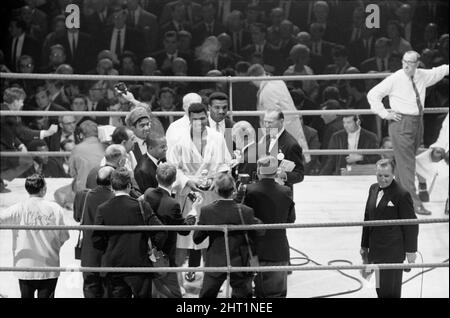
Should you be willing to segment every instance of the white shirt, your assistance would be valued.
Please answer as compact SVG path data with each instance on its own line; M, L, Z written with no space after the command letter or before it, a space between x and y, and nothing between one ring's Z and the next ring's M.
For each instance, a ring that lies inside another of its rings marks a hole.
M361 129L359 126L358 130L352 133L347 133L348 135L348 149L350 150L354 150L358 149L359 138L360 136Z
M376 208L379 204L379 203L381 200L384 194L384 190L382 189L378 192L377 197L376 204Z
M129 194L125 192L121 191L115 191L115 197L122 196L129 196Z
M418 106L416 100L416 96L410 78L408 78L402 68L386 78L374 87L368 92L367 97L369 103L372 111L384 119L389 113L382 104L382 100L385 96L389 96L390 107L396 112L407 115L419 115ZM424 105L426 88L433 85L439 81L445 76L449 74L449 64L429 69L417 69L414 76L414 82L420 95L421 104Z
M73 53L71 54L75 53L76 48L78 45L78 32L67 32L68 36L68 40L71 52ZM73 40L75 40L75 47L73 47Z
M110 51L116 54L118 54L121 52L116 52L116 46L117 36L119 29L114 28L112 32L112 34L110 44ZM122 53L124 47L125 37L126 27L122 27L124 28L120 29L120 46Z
M145 142L146 141L136 136L136 142L137 142L142 154L146 154L147 152L147 146Z
M158 166L158 162L159 160L154 157L147 152L146 153L147 155L152 161L155 165L156 166Z
M284 132L285 128L283 127L276 136L276 138L270 138L269 152L271 152L273 147L274 147L278 140L281 134Z
M159 184L158 186L162 189L166 191L171 197L172 194L172 189L165 187Z
M225 119L224 119L218 123L212 119L210 115L208 117L210 127L216 131L222 134L223 136L225 133ZM217 129L217 124L219 125L218 128L220 129Z
M13 262L14 267L60 267L60 258L59 254L61 246L69 239L69 234L68 230L38 230L34 231L24 230L12 230L12 240ZM64 213L62 208L54 202L50 202L39 197L29 197L23 201L0 211L0 224L5 225L28 225L32 226L59 225L65 225L64 220ZM31 280L36 280L51 279L59 277L59 272L16 272L16 276L20 279Z

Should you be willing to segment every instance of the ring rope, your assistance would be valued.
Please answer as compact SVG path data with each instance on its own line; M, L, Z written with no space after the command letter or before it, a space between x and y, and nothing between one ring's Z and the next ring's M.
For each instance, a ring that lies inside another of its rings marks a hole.
M396 269L423 268L449 268L449 262L443 263L394 263L372 264L350 265L328 265L306 266L270 266L248 267L237 266L209 267L74 267L76 266L67 267L0 267L0 272L4 271L13 272L98 272L101 273L108 272L143 273L166 272L185 272L191 270L195 271L208 272L265 272L288 271L343 270L373 270Z
M111 117L126 117L130 112L104 111L37 111L25 110L18 111L4 110L0 110L0 116L17 116L30 117L37 116L56 117L68 115L79 116ZM349 114L350 115L377 115L369 109L346 109L342 110L306 110L284 111L282 112L286 115L315 116L324 114L343 115ZM253 116L255 117L264 115L266 111L227 111L234 116ZM174 116L184 116L186 112L178 111L156 111L151 113L157 117ZM424 114L433 113L435 114L440 113L448 113L448 106L444 107L424 108Z
M427 224L438 223L449 223L449 218L431 218L429 219L409 219L387 220L362 221L346 222L331 222L299 223L295 224L289 223L262 224L244 225L189 225L191 226L174 225L148 226L150 225L134 226L115 226L93 225L76 225L72 226L64 225L38 225L0 225L0 230L85 230L108 231L159 231L163 230L172 231L188 231L193 230L216 231L236 231L249 230L272 229L288 229L327 227L347 227L362 226L369 227L382 226L405 225Z
M390 73L346 74L331 74L309 75L272 76L232 76L216 76L212 77L206 76L152 76L138 75L134 76L126 75L104 75L70 74L49 74L27 73L0 73L0 77L4 79L26 79L55 80L89 80L98 81L102 80L109 81L136 81L159 82L224 82L231 83L238 82L261 81L281 80L288 81L326 80L340 80L363 79L382 79L390 75Z

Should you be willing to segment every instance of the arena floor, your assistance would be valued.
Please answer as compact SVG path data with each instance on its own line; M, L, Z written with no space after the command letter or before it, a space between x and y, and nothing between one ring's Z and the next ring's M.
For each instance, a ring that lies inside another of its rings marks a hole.
M363 217L368 188L376 179L372 176L317 176L311 177L307 176L302 184L294 186L297 216L297 222L361 221ZM346 259L356 264L360 263L359 251L361 232L361 227L348 227L344 228L332 228L294 229L288 230L290 246L305 253L312 259L319 263L324 264L333 259ZM334 271L297 271L288 277L288 298L305 298L346 291L357 288L358 283ZM422 254L424 263L441 262L448 258L449 246L449 223L425 224L420 226L419 241L419 250ZM423 275L422 298L449 298L449 268L439 268ZM429 202L424 205L433 212L432 217L444 217L444 206L448 193L448 168L437 179ZM82 298L82 273L62 273L56 289L56 298ZM0 209L10 206L27 196L22 178L8 183L12 193L0 194ZM0 296L5 297L20 297L17 280L12 273L0 272ZM11 239L11 231L0 231L0 266L12 266ZM79 261L73 259L73 248L76 242L77 232L72 230L70 240L61 248L61 266L79 266ZM402 297L419 298L421 290L421 276L403 285ZM363 288L358 292L336 297L359 298L375 298L374 277L370 281L365 283ZM48 198L52 199L54 190L69 183L70 179L48 179ZM200 279L186 285L186 298L195 298L200 288ZM65 218L67 224L77 224L72 220L72 211L66 211ZM409 273L404 273L404 280L420 272L420 269L414 269ZM346 271L346 273L359 277L358 271ZM291 257L301 256L291 250ZM225 289L223 290L219 296L223 298ZM293 265L300 261L292 260Z

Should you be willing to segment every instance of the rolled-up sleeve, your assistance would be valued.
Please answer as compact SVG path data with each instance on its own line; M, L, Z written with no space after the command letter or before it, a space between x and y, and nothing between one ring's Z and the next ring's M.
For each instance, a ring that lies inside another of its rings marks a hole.
M392 89L392 85L393 79L392 75L391 75L375 86L368 92L367 97L371 110L376 114L382 118L385 119L389 113L383 105L382 100L384 97L389 95Z

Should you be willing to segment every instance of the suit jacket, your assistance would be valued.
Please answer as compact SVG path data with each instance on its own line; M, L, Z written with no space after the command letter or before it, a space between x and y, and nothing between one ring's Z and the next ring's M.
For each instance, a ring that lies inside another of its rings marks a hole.
M73 210L73 217L76 222L80 222L81 225L94 225L98 206L113 198L114 194L109 187L103 186L97 186L91 190L87 196L88 190L84 190L80 191L75 194ZM102 252L93 246L92 236L93 232L92 230L83 230L83 241L81 249L81 266L96 267L100 267L101 265ZM86 199L86 205L82 221L83 207Z
M141 32L133 28L127 26L126 28L124 42L122 50L122 53L126 51L132 51L136 55L138 59L143 59L145 51L145 47L141 44L146 42ZM112 38L113 28L110 28L105 31L98 37L95 40L96 43L100 43L101 48L100 46L99 50L105 49L110 50L111 38Z
M284 153L284 159L292 161L296 164L292 172L286 172L287 176L287 182L284 184L292 189L294 184L298 183L303 181L304 175L304 169L303 160L302 149L298 143L290 133L284 130L278 139L277 143L275 144L269 154L275 157L280 153ZM270 142L270 138L265 137L260 144L261 150L269 148ZM281 163L281 160L278 161Z
M156 179L156 171L157 167L154 163L148 156L147 154L144 154L140 160L138 160L138 163L134 171L134 175L137 183L141 191L141 192L145 192L149 188L155 188L159 185Z
M401 263L404 261L406 252L417 252L418 225L393 225L391 226L363 227L362 233L361 246L369 249L369 262L376 263ZM364 221L381 220L410 219L416 219L411 195L400 184L393 180L390 186L384 189L384 194L377 207L376 202L379 188L378 184L371 185L365 209Z
M362 38L358 40L349 43L348 45L348 49L349 55L348 59L351 65L358 67L361 71L360 67L361 63L367 59L373 57L374 53L374 49L375 41L374 37L369 37L371 38L367 39L370 50L367 50L364 45L363 39Z
M336 175L340 175L340 168L344 168L347 164L345 159L347 155L329 155L325 164L321 170L320 174L325 175L331 174ZM357 149L375 149L379 148L379 142L377 136L373 133L362 128L361 129ZM327 149L348 149L348 135L345 130L341 130L332 135ZM356 164L366 164L375 163L380 159L379 155L363 155L364 160Z
M29 35L25 34L21 52L21 55L28 55L32 57L34 61L35 69L39 68L40 64L40 47L38 41L33 37ZM14 63L12 53L13 38L10 38L6 41L2 41L4 44L3 48L3 52L5 56L5 60L8 67L11 71L18 71L17 65L18 63L18 59L15 61L17 64Z
M263 48L262 54L264 63L265 65L269 65L275 68L275 74L279 74L282 67L280 59L281 60L280 52L270 44L267 41ZM256 51L256 46L253 44L249 44L241 50L240 54L248 61L250 61L251 57Z
M26 126L22 122L21 117L7 116L9 117L2 117L0 120L1 133L0 136L1 143L10 149L16 149L21 143L28 144L33 140L40 139L40 130L34 130ZM1 104L1 110L10 110L6 104Z
M93 45L93 38L88 34L81 32L78 33L78 39L76 49L72 56L71 47L68 38L68 32L64 32L66 33L62 36L55 38L55 43L61 44L65 48L66 56L66 63L70 64L74 69L74 74L81 74L86 72L95 66L95 53Z
M162 51L156 52L156 53L152 55L155 59L157 63L158 67L158 68L162 73L164 75L169 75L167 76L173 75L173 73L171 67L169 68L162 68L163 65L166 59L168 60L169 58L166 51L164 50ZM192 63L192 56L182 53L178 51L177 53L177 57L179 57L184 58L188 65L188 72ZM171 62L170 65L172 65Z
M244 204L250 207L254 210L255 216L265 224L282 223L294 223L296 218L295 213L295 204L292 197L292 190L288 187L277 184L273 179L263 179L255 183L248 185L244 200ZM260 260L278 262L285 262L289 260L289 246L286 234L286 229L278 229L274 230L266 230L265 235L256 239L256 250Z
M218 200L201 208L200 219L197 225L221 225L225 224L234 225L238 225L242 224L239 214L238 205L240 205L243 219L245 224L257 224L262 222L255 219L254 210L246 205L239 204L232 200ZM223 231L203 231L199 230L194 232L193 238L195 243L199 244L209 237L209 244L205 259L205 267L227 266L227 259L225 253L225 243ZM248 246L245 239L244 231L230 231L228 237L231 266L247 266L249 257ZM259 231L248 231L249 236L255 238L259 234L263 234ZM223 273L215 273L220 276Z
M132 231L128 232L120 231L94 231L92 236L93 246L103 252L101 267L151 267L151 262L148 257L148 238L152 238L152 245L159 249L163 248L167 235L167 231ZM142 213L138 201L128 196L115 196L106 202L98 206L94 225L163 225L157 217L150 206L147 202L142 202Z
M147 54L157 49L159 32L159 27L156 15L153 14L141 8L135 25L131 25L131 11L128 15L127 24L131 27L136 29L143 33L146 43L146 48L145 50Z
M187 21L192 24L198 23L202 18L202 6L194 1L191 1L191 3L192 21L189 21L189 17L186 17L186 21ZM162 11L159 22L162 24L170 20L171 16L172 8L179 2L184 2L180 0L176 0L170 2L165 5Z
M232 31L228 29L226 33L227 33L230 35L232 42L231 49L234 53L239 54L240 54L241 50L245 47L251 43L251 33L243 29L238 32L241 32L241 42L240 44L238 39L237 43L238 42L236 47L234 41L233 37L233 33Z
M193 47L200 46L207 37L212 35L217 36L222 33L226 31L225 27L218 21L214 20L212 27L212 33L209 33L207 29L206 25L203 21L193 27L192 30L193 39L192 43Z
M379 69L376 57L372 57L367 59L362 62L361 63L360 69L362 73L368 73L369 71L386 72L389 70Z
M46 178L68 178L69 176L65 173L61 160L57 160L60 158L49 157L48 160L47 164L43 165L41 174ZM30 165L32 166L26 171L22 174L21 178L26 178L38 172L35 168L34 165Z
M84 23L81 24L82 29L80 30L91 35L94 39L98 37L102 32L104 30L110 26L111 24L111 20L112 10L108 8L106 14L106 19L103 21L101 21L99 14L95 12L88 16L86 16Z
M160 221L165 225L189 225L183 217L181 211L180 205L175 199L171 197L167 191L159 187L154 188L148 188L145 192L144 199L151 207ZM168 236L162 248L162 251L167 254L169 258L170 266L175 266L175 255L176 249L177 233L181 235L188 235L191 231L168 231Z

